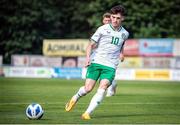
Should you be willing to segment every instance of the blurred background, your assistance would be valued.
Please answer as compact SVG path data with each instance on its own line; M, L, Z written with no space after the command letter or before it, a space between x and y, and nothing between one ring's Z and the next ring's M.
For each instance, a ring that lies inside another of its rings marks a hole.
M1 0L0 3L0 75L8 77L43 77L78 78L85 77L80 75L86 70L83 68L85 57L85 50L90 36L95 31L97 27L102 25L102 15L115 5L122 4L127 9L126 17L123 26L129 31L130 36L125 45L125 54L126 58L124 62L119 65L117 72L117 79L141 79L176 80L180 80L180 19L179 15L180 9L180 0L155 0L151 1L145 0L125 0L73 0L69 1L57 0Z

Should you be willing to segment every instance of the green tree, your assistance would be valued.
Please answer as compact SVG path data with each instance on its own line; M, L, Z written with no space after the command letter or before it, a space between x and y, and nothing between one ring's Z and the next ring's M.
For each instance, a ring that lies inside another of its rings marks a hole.
M58 30L63 28L63 24L60 21L63 15L61 13L57 13L58 11L55 4L49 0L48 1L30 0L27 1L21 0L12 1L8 0L2 0L0 4L1 4L1 23L0 38L1 42L0 44L1 52L4 56L7 62L10 62L10 56L13 54L41 54L42 42L44 38L54 38L59 35L63 35L63 31L61 34L61 30Z
M121 4L125 6L127 10L127 15L123 25L130 33L130 38L165 38L169 37L174 38L180 38L180 20L179 16L180 8L180 0L174 0L173 1L167 0L155 0L151 1L145 0L125 0L127 1L119 0L73 0L69 1L57 0L15 0L1 0L0 3L0 54L4 56L5 63L10 63L10 58L12 54L42 54L42 45L43 39L68 38L89 38L91 34L95 31L98 26L102 25L101 22L103 13L107 11L112 7L117 4Z

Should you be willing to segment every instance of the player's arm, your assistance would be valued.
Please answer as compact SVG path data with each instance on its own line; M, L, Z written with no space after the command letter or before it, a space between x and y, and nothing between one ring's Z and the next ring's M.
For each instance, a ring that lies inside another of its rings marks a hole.
M121 62L125 61L124 60L124 54L122 53L120 53L119 57Z
M89 66L90 64L90 57L93 49L96 48L97 44L92 40L91 39L86 49L86 58L85 67Z
M129 35L128 31L126 34L127 34L122 45L120 50L120 54L119 57L121 62L123 62L125 57L124 56L124 45L129 36Z
M90 61L91 59L90 58L92 50L96 48L98 43L99 38L100 40L101 34L101 30L102 29L98 28L95 33L94 33L90 39L90 42L87 47L86 52L86 58L85 67L86 67L90 65Z
M124 41L120 51L120 53L119 57L121 62L125 61L124 60L124 52L123 54L124 50L124 45L125 41Z

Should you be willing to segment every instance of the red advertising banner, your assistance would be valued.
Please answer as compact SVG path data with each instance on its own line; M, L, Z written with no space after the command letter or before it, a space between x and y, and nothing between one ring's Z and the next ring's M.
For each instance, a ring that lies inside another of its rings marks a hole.
M134 39L130 39L126 41L124 47L124 55L129 56L138 56L139 54L139 44L138 40Z

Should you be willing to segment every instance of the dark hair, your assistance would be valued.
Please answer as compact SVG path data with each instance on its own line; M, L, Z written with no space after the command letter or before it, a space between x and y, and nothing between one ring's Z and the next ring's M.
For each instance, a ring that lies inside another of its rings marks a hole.
M125 8L123 7L125 6L119 5L112 7L110 11L111 14L115 14L119 13L123 16L125 16L126 12Z

